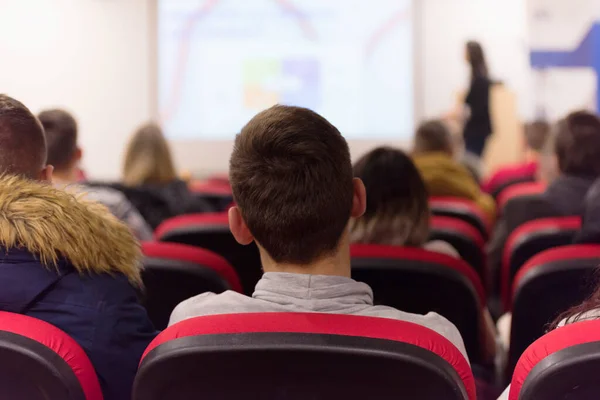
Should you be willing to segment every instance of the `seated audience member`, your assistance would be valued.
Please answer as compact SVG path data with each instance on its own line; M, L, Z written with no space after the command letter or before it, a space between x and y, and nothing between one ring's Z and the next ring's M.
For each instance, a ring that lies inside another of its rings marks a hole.
M574 240L574 244L600 244L600 179L598 179L589 190L584 201L584 211L582 217L582 226L580 231L576 236Z
M584 111L579 111L571 114L559 122L554 130L556 136L548 143L553 151L559 174L548 186L545 192L536 198L532 198L529 202L521 202L505 209L496 227L491 241L488 248L489 264L496 282L498 282L504 246L510 233L525 222L540 218L560 216L573 216L582 215L584 210L584 200L588 191L596 179L600 177L600 119L594 114Z
M159 126L152 124L147 124L138 129L127 146L123 169L123 182L125 187L121 188L154 229L165 219L182 214L212 211L212 207L193 195L189 190L186 182L178 179L168 144Z
M0 215L0 279L2 286L0 293L0 310L29 316L43 320L66 332L85 350L97 372L105 399L130 399L133 381L141 355L156 333L144 309L137 301L136 287L141 287L140 268L141 256L139 246L129 229L99 204L79 199L65 191L54 188L51 184L52 167L46 164L47 150L43 128L34 115L21 103L5 95L0 95Z
M544 121L536 121L527 125L524 128L524 137L523 162L519 164L507 166L500 169L490 176L482 186L486 192L491 193L498 189L501 185L512 180L529 178L533 181L537 179L540 156L550 135L550 125Z
M53 182L62 188L66 185L75 192L86 193L86 197L91 200L96 201L108 207L115 216L127 224L139 240L152 240L152 230L137 210L125 197L121 192L105 187L90 187L80 183L81 171L78 165L82 157L82 151L78 144L78 127L74 118L65 111L57 109L42 111L38 117L45 131L48 151L48 163L54 167Z
M321 116L307 109L295 107L275 106L254 117L237 136L230 162L230 175L233 192L237 205L229 210L230 228L237 241L245 245L255 241L258 246L265 274L257 284L252 298L230 291L219 294L205 293L180 303L171 314L170 325L189 318L206 315L247 312L314 312L359 315L403 320L425 326L443 335L456 345L466 357L463 341L456 327L446 319L434 313L424 315L410 314L385 306L373 306L373 292L369 286L351 279L350 249L348 223L351 218L358 218L364 213L366 205L365 187L360 179L354 178L348 145L338 130Z
M418 247L460 258L458 252L449 244L443 241L428 241L430 226L430 214L427 190L423 181L412 160L401 150L383 147L373 150L361 158L354 166L354 176L362 180L365 186L367 201L365 213L361 217L350 220L350 241L357 243ZM482 314L480 331L485 345L485 353L490 361L495 353L495 327L487 310Z
M374 150L361 158L354 166L354 176L362 180L366 188L367 204L365 213L361 218L351 220L350 227L350 242L361 243L417 247L447 254L459 258L458 252L448 243L441 241L429 241L430 221L430 211L427 190L423 181L413 162L402 150L381 147Z
M584 321L594 320L600 318L600 286L597 286L593 294L581 304L577 305L558 316L549 326L548 332L562 327L566 325ZM499 400L509 400L510 384L498 399ZM576 396L572 398L578 398Z
M450 132L442 121L434 120L423 123L417 130L414 143L413 159L426 184L430 196L448 196L462 198L475 201L492 221L495 217L495 202L488 194L482 192L479 186L467 168L454 159L454 143Z

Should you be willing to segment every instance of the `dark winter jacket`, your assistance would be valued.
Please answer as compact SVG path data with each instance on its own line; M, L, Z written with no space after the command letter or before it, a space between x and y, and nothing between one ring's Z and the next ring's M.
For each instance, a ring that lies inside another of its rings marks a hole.
M133 381L141 355L156 333L144 309L138 302L135 286L140 287L140 250L128 227L113 217L105 207L77 199L72 195L48 185L18 178L0 176L0 280L2 287L0 291L0 310L22 314L43 320L63 330L78 342L88 355L97 372L106 400L130 399Z

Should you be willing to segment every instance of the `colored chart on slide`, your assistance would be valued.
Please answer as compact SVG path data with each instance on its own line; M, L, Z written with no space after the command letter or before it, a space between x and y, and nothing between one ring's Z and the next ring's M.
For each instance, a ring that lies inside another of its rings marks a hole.
M412 0L158 0L158 51L159 55L158 88L161 118L168 136L173 139L231 139L256 113L277 103L307 107L320 113L337 126L347 138L401 140L410 137L413 127L413 65Z

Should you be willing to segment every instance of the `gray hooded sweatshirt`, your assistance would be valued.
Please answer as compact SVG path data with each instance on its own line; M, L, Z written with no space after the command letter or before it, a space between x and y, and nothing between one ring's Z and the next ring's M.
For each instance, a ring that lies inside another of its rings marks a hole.
M387 306L373 306L373 291L368 285L345 277L286 273L265 273L257 284L252 298L230 290L220 294L204 293L184 301L175 308L170 318L169 326L192 317L221 314L279 312L311 312L341 314L388 318L419 324L433 330L447 338L459 349L468 361L463 341L459 332L455 326L442 316L431 312L425 315L406 313Z

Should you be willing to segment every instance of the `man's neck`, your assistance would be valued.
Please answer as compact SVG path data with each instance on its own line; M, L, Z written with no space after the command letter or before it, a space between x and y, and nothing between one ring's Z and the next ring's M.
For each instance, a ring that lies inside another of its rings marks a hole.
M303 274L336 276L351 277L350 258L348 247L345 251L338 251L334 254L320 259L305 265L289 263L277 263L262 249L260 249L262 263L264 272L279 272Z
M75 171L76 170L59 171L55 170L53 173L53 177L52 181L57 184L68 184L73 183L78 181Z

